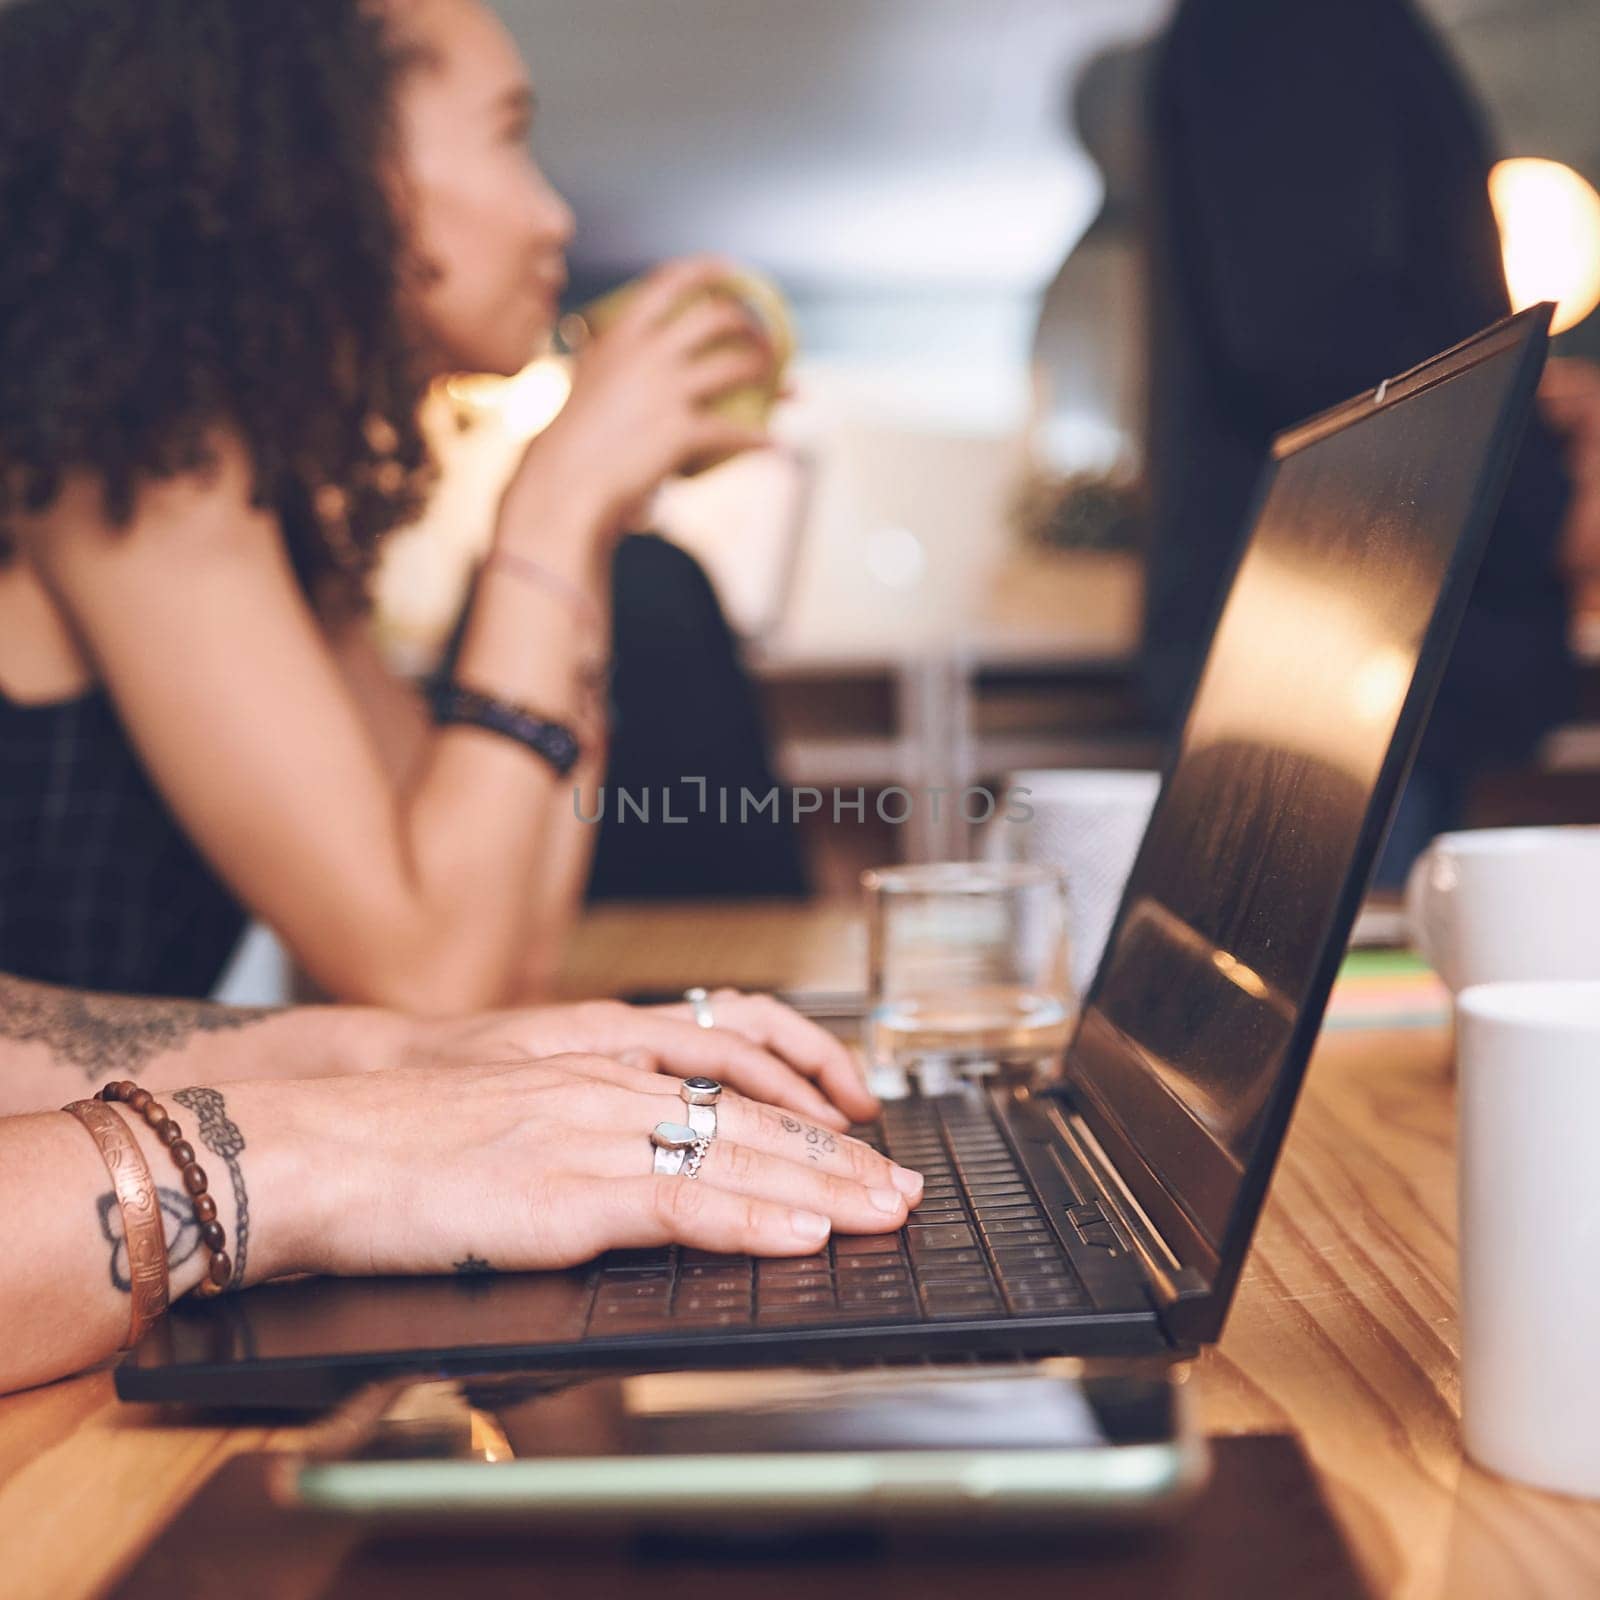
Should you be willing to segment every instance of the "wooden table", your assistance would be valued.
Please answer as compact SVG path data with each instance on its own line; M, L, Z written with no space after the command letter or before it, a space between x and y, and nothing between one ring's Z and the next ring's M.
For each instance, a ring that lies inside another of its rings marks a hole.
M1600 1592L1600 1507L1504 1484L1463 1461L1459 1445L1455 1300L1453 1115L1447 1038L1428 1032L1330 1033L1319 1048L1222 1345L1199 1361L1193 1375L1204 1425L1214 1434L1292 1430L1301 1440L1377 1594L1404 1597L1573 1597ZM147 1540L228 1455L292 1442L290 1430L186 1426L116 1402L104 1371L0 1401L0 1593L27 1598L90 1595L127 1566ZM608 908L594 913L577 939L566 977L572 993L677 986L700 980L767 986L851 987L862 970L860 938L848 910L763 908Z

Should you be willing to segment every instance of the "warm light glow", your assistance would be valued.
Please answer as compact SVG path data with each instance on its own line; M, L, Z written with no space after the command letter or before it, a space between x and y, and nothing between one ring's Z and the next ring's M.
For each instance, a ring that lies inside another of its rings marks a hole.
M1489 176L1490 197L1500 230L1505 271L1513 308L1519 310L1546 299L1557 303L1552 332L1559 333L1578 324L1600 304L1600 194L1578 173L1558 162L1534 158L1518 158L1497 162Z
M453 400L471 410L496 414L506 431L519 440L529 440L545 429L565 405L573 386L569 365L556 355L538 358L511 379L474 375L457 376L448 380L445 387Z
M1397 717L1413 676L1413 663L1409 654L1395 647L1378 647L1355 674L1349 685L1349 699L1352 712L1365 723L1384 725Z

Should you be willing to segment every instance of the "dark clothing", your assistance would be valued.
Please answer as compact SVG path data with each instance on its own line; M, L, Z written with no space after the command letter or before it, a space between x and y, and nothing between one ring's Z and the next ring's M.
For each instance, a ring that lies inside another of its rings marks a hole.
M1152 375L1149 456L1153 525L1146 613L1145 676L1152 709L1167 724L1179 715L1239 541L1270 437L1279 429L1410 367L1509 313L1496 227L1487 194L1488 144L1471 96L1437 39L1405 0L1185 0L1159 50L1151 82ZM1461 774L1522 757L1573 702L1567 602L1554 557L1568 489L1555 440L1536 422L1521 453L1423 748L1422 765Z
M27 708L0 698L0 972L88 990L166 996L204 997L221 978L247 916L197 852L141 767L108 695L98 691L68 702ZM619 547L613 582L617 642L613 737L607 781L609 819L601 827L590 891L593 898L714 895L798 895L806 891L794 827L771 813L718 825L716 794L727 787L735 819L741 786L760 799L773 785L759 710L714 592L694 558L657 537L629 536ZM618 787L651 799L648 825L614 805ZM706 777L711 803L706 816L697 815L682 777ZM672 815L689 814L686 825L661 822L661 785L672 785Z
M19 706L0 696L0 972L90 990L163 996L203 997L215 986L244 928L245 915L192 846L133 753L108 695L98 691L70 701L38 706Z
M754 809L776 787L757 695L739 659L737 645L708 577L690 554L656 535L631 535L619 545L613 580L616 646L613 731L604 812L589 888L589 898L802 896L807 892L806 878L786 790L780 805ZM582 797L585 816L601 810L593 794ZM663 821L663 785L674 817L683 822ZM633 795L634 809L620 805L623 792ZM751 797L741 822L741 790ZM648 823L637 814L648 794ZM720 820L725 795L727 821Z

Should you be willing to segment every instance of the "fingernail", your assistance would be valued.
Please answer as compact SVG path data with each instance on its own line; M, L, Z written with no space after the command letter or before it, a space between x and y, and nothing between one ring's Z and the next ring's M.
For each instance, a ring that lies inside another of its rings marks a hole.
M796 1210L791 1213L791 1225L796 1235L809 1241L819 1241L827 1237L830 1230L830 1224L827 1218L818 1214L802 1210Z
M893 1189L873 1189L868 1193L876 1209L892 1214L897 1213L903 1208L904 1202L901 1195Z
M891 1164L891 1178L897 1189L906 1196L913 1197L921 1193L924 1187L924 1179L920 1174L896 1164Z

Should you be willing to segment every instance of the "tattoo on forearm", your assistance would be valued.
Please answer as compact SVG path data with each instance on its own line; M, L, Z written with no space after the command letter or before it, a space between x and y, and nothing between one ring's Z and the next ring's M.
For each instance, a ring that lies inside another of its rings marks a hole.
M154 1057L183 1046L196 1034L240 1030L279 1014L274 1008L233 1008L192 1001L93 996L0 975L0 1038L45 1044L61 1062L79 1068L91 1082L118 1073L135 1073Z
M174 1189L159 1186L156 1191L167 1248L168 1270L178 1268L191 1257L200 1246L199 1229L188 1194ZM121 1208L116 1192L106 1192L99 1197L96 1204L102 1234L111 1247L110 1274L113 1287L121 1293L132 1294Z
M176 1103L194 1112L198 1120L198 1137L206 1148L226 1163L235 1200L235 1222L231 1239L233 1270L228 1287L237 1288L244 1284L250 1226L248 1193L239 1157L247 1145L240 1128L228 1117L224 1095L212 1087L195 1087L177 1091L172 1097Z
M782 1115L781 1121L785 1131L801 1137L807 1146L806 1159L814 1164L820 1164L824 1155L836 1153L838 1147L836 1137L827 1131L805 1124L787 1115Z
M488 1261L470 1252L464 1259L453 1263L453 1270L457 1275L465 1277L477 1277L495 1274L497 1270Z

